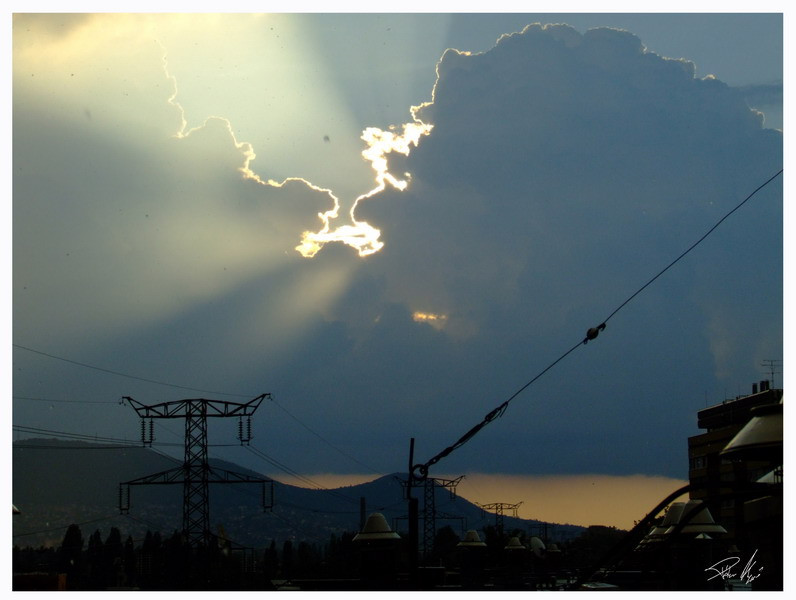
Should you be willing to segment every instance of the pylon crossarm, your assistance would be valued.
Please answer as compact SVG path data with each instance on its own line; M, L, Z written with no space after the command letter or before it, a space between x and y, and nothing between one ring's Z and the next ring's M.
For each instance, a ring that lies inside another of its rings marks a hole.
M120 485L135 485L158 484L183 483L184 470L182 466L168 470L149 475L136 479L121 483Z
M264 393L245 403L235 405L231 405L229 414L223 416L251 416L259 406L263 399L271 399L271 393Z
M464 475L462 475L457 478L452 480L436 478L437 485L444 488L448 489L451 499L456 498L456 488L460 482L464 477Z
M152 405L145 405L130 397L123 397L133 408L141 418L183 418L195 416L212 417L251 416L264 398L270 398L270 393L264 393L249 401L244 403L220 400L201 399L186 399L164 402Z
M222 483L226 484L247 483L262 483L262 497L261 501L263 510L268 510L273 508L274 504L274 481L268 478L258 477L234 472L218 468L210 467L208 474L208 483Z
M209 476L208 483L263 483L273 482L268 478L259 477L238 473L215 467L210 467L208 474Z
M125 482L119 484L119 509L121 514L125 514L129 513L130 505L130 485L164 484L182 483L182 476L184 472L182 466L172 469Z

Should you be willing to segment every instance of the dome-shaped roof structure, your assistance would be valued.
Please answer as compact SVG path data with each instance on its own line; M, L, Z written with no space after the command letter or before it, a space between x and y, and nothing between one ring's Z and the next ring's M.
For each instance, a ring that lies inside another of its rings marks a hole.
M683 510L686 505L686 502L673 502L669 507L660 526L669 528L668 527L672 525L676 525L679 521L683 513Z
M760 406L753 408L751 412L752 417L724 448L721 452L722 455L742 455L750 458L758 456L762 457L781 458L783 445L783 404L782 399L779 403Z
M511 551L520 550L526 550L526 547L520 542L519 538L515 536L510 538L507 544L503 549Z
M384 515L380 513L372 513L368 518L361 532L354 537L353 541L391 540L396 539L400 539L399 535L391 530Z
M693 510L697 511L683 527L680 533L689 534L726 534L727 532L725 528L715 522L709 510L701 500L692 500L687 502L683 508L680 519L686 518ZM671 534L677 526L672 526L666 533ZM701 505L702 509L695 509Z
M468 530L465 535L465 538L456 545L462 547L486 547L486 545L480 538L476 530Z
M684 502L673 502L669 507L663 519L660 524L653 527L644 539L644 543L661 541L679 521L686 503Z
M536 557L540 557L544 556L546 552L546 548L544 543L539 537L533 536L530 541L530 548Z

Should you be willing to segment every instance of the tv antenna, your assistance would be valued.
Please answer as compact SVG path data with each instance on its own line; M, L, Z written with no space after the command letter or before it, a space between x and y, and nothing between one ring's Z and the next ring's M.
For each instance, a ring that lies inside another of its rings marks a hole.
M766 359L762 361L761 366L767 367L769 375L770 373L771 388L777 388L774 384L774 377L775 373L782 372L777 370L782 368L782 361L778 359Z

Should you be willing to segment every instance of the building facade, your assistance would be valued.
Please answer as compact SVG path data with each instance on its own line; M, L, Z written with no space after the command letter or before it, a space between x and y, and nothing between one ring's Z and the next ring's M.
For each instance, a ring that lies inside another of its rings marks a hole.
M783 462L783 390L770 388L767 380L753 386L752 393L698 411L698 426L706 432L688 438L690 498L704 501L717 523L728 531L723 540L726 547L734 549L744 559L755 556L767 571L766 581L772 589L781 589L782 576L783 502L782 468Z

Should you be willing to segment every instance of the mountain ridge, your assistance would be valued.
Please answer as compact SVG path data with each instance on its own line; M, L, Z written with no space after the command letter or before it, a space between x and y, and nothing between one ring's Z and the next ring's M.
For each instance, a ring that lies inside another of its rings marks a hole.
M149 448L57 439L32 438L13 442L13 503L22 512L13 518L14 545L21 546L59 545L68 526L73 523L80 525L86 539L96 528L106 535L112 526L135 539L142 539L147 530L167 536L182 527L182 490L180 485L131 485L129 514L119 514L119 484L180 466L181 461L167 457ZM393 473L357 485L318 489L302 488L274 480L274 507L263 513L260 494L257 484L211 485L210 498L211 528L222 526L228 538L241 545L262 548L275 541L306 541L320 544L328 542L331 536L359 530L363 497L366 513L382 512L394 530L407 530L407 508L402 482L407 474ZM450 525L461 538L467 529L479 529L495 523L495 515L484 511L474 503L439 488L435 490L436 528ZM540 530L541 522L503 516L505 530ZM580 526L548 524L548 532L563 540L577 535L584 529ZM266 476L228 461L210 459L210 466L257 477ZM419 491L421 518L423 514L423 493Z

